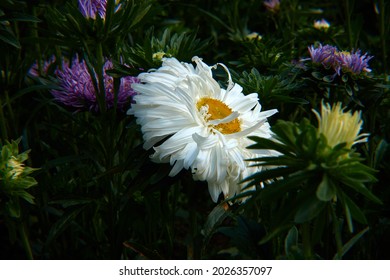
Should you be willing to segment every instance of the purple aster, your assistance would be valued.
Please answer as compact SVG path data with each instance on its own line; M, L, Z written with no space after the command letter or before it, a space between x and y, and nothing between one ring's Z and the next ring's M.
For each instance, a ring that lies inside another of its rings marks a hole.
M43 62L42 68L41 70L43 74L47 74L48 71L50 66L54 63L56 59L54 55L50 57L50 59ZM35 77L39 77L41 73L40 73L37 60L36 60L30 68L28 74L31 76Z
M338 52L337 48L329 45L322 46L320 43L319 47L315 48L314 47L313 45L308 48L311 58L311 60L315 63L321 63L324 67L328 69L332 67L334 68L336 72L339 72L337 63L336 54Z
M367 72L371 72L371 69L367 67L369 67L368 62L374 56L367 56L367 52L363 55L361 55L361 51L357 50L356 52L347 52L343 51L337 53L337 59L343 72L350 72L356 74L360 74L362 71Z
M267 10L268 10L274 13L278 12L279 10L280 5L280 1L278 0L267 0L263 2L263 3Z
M59 85L61 89L51 91L55 99L65 105L76 108L78 110L87 109L91 111L98 111L99 107L93 82L87 68L85 61L79 61L78 56L73 59L71 67L68 62L63 62L62 69L57 69L55 73L57 77ZM128 106L131 101L132 96L136 94L131 85L139 82L138 78L130 76L121 78L120 85L117 97L117 109L123 111ZM106 60L103 69L104 69L105 103L107 109L114 107L115 103L114 86L114 78L106 74L106 70L112 69L113 65L110 60Z
M100 17L104 19L106 14L106 8L107 0L78 0L80 13L81 12L82 13L84 17L89 18L96 19L96 18L97 13Z

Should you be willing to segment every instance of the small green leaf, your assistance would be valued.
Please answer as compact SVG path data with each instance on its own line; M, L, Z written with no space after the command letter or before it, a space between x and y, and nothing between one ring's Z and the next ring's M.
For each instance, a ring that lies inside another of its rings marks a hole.
M298 245L298 230L294 225L289 231L285 239L285 249L286 255L287 255L291 254L291 250L295 247L295 249Z
M330 201L336 194L336 187L333 181L329 178L327 174L325 173L321 182L317 188L316 195L319 200L326 202L326 201Z
M334 78L334 75L329 75L324 77L323 76L323 81L330 83L333 82Z
M349 96L353 96L353 91L349 85L345 85L345 89L347 92Z
M313 77L319 80L322 80L323 79L323 75L319 72L313 72L311 73Z

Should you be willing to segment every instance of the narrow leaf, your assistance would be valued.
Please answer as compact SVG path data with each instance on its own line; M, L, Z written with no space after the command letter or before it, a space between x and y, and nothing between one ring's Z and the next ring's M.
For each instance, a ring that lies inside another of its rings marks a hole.
M369 229L369 227L364 228L362 231L357 234L352 238L342 247L342 252L340 256L339 253L336 253L333 258L335 260L340 260L352 247Z

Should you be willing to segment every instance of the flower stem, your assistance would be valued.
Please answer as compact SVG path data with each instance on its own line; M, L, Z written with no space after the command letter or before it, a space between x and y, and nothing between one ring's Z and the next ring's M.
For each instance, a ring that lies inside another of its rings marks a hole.
M334 230L336 242L337 250L337 252L341 260L342 254L342 250L343 246L342 242L340 225L336 214L333 205L330 205L329 207L331 212L333 223Z
M310 236L310 224L307 222L302 225L302 237L303 247L305 259L312 259L312 252Z
M21 237L24 249L26 253L28 259L33 260L33 256L29 240L26 232L25 227L22 221L20 220L18 224L19 230Z
M6 121L3 110L3 105L0 98L0 127L1 135L0 139L4 140L8 139L8 136L6 126Z
M380 0L379 4L380 18L380 36L382 51L382 57L384 74L385 78L388 72L387 65L387 57L386 44L385 27L386 29L385 22L385 5L384 0Z
M353 49L353 39L352 32L351 19L350 4L349 0L345 0L345 13L347 29L349 43L350 49Z
M104 69L103 71L104 62L103 47L101 43L100 42L97 46L97 53L96 57L97 61L97 69L94 70L96 71L98 78L98 89L97 98L101 112L105 112L106 110L106 105L105 101L106 97L105 98L106 91L105 93L104 76Z

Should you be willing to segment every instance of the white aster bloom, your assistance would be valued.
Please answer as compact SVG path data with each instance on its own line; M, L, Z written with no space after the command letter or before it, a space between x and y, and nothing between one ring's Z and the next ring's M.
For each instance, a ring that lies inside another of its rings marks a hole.
M320 19L322 20L315 20L313 25L315 29L322 30L326 31L327 30L330 28L330 24L324 19Z
M220 193L224 193L225 198L233 196L241 192L242 186L238 183L246 177L256 172L260 171L260 167L250 167L246 159L270 155L273 151L246 149L253 143L247 136L271 137L271 133L267 118L276 113L277 109L261 112L261 106L258 101L258 95L254 93L245 96L240 85L233 83L227 67L222 64L210 66L202 62L201 58L193 57L196 67L191 64L179 62L176 58L163 58L162 68L138 75L141 83L131 85L138 94L134 98L135 103L128 112L136 117L143 133L145 150L153 147L154 153L151 157L154 162L169 162L173 167L169 176L174 176L183 169L191 169L194 180L207 181L210 194L214 202L217 202ZM218 66L223 67L229 76L227 89L222 89L212 75L212 71Z
M342 104L339 102L334 105L327 104L321 103L321 114L314 110L313 111L317 118L318 122L318 133L322 134L326 137L328 145L332 148L341 143L345 143L347 149L351 149L353 145L358 143L367 142L368 133L360 133L362 128L363 122L361 118L361 112L357 111L352 114L350 111L344 113L344 108L342 108Z

